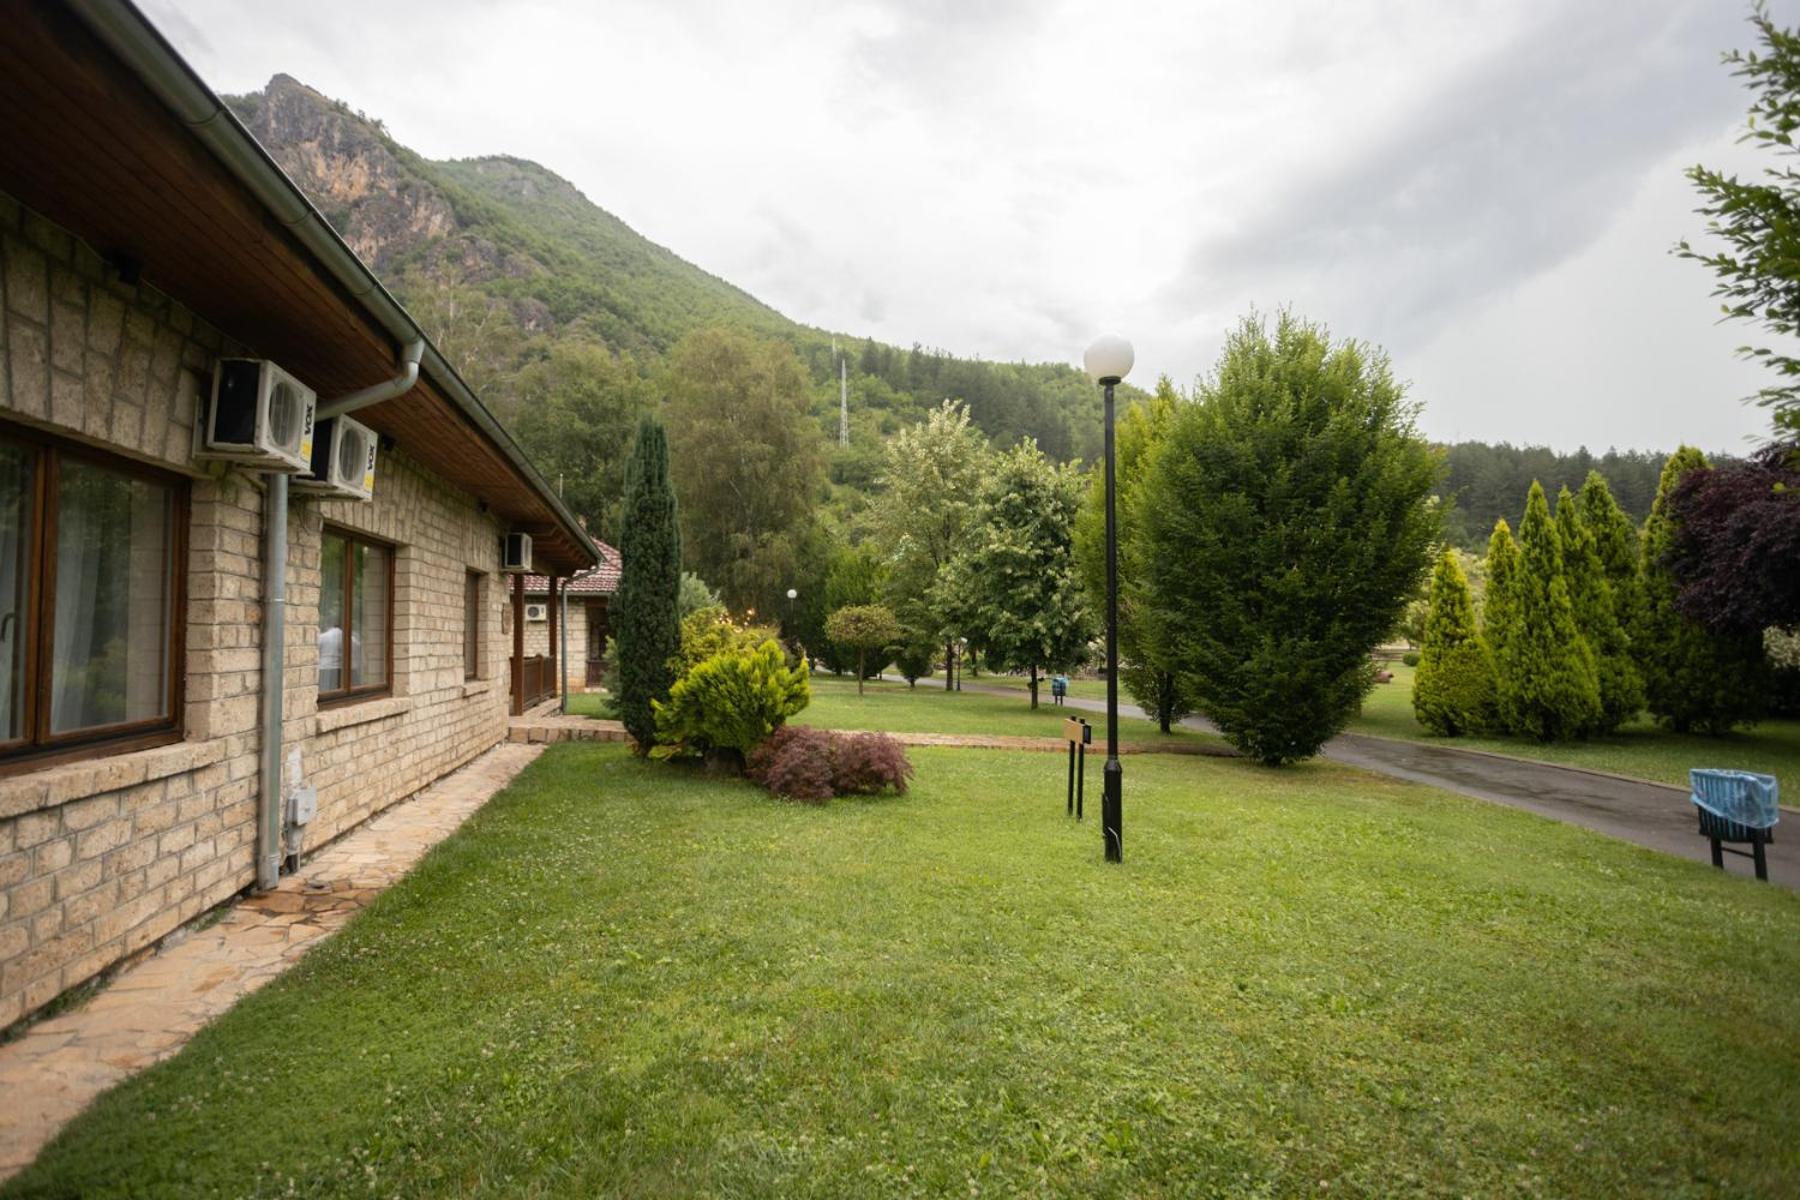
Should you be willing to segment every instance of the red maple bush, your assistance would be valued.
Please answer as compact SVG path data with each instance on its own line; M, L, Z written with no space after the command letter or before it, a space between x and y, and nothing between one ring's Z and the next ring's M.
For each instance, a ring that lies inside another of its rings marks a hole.
M835 796L878 794L886 790L903 795L913 772L902 745L889 735L875 733L847 734L801 726L783 726L752 750L746 762L746 775L777 796L809 803L823 803Z

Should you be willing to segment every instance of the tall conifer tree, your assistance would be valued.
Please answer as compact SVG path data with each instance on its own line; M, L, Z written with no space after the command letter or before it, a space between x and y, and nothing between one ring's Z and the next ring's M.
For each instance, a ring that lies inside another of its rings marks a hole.
M1618 624L1628 639L1636 627L1641 606L1641 582L1639 576L1640 538L1634 521L1617 502L1605 477L1599 471L1590 471L1577 496L1581 520L1591 535L1607 581Z
M1497 671L1508 644L1517 632L1519 620L1517 592L1517 577L1520 567L1519 547L1506 520L1500 517L1496 523L1489 542L1485 564L1486 586L1481 616L1481 631Z
M655 725L654 702L667 700L675 676L671 662L680 652L679 600L681 547L675 496L669 481L667 440L662 425L647 417L640 422L632 456L627 465L620 533L621 576L609 615L615 632L619 664L618 713L641 754L654 745Z
M1694 730L1718 734L1759 717L1766 701L1768 682L1761 637L1757 634L1722 635L1686 618L1676 607L1677 584L1665 561L1676 534L1670 509L1672 493L1684 472L1709 465L1701 451L1683 445L1666 463L1642 540L1642 608L1634 638L1634 655L1643 672L1647 706L1660 722L1679 732Z
M1601 707L1592 731L1611 732L1635 715L1642 707L1642 681L1631 659L1628 637L1620 625L1605 568L1598 552L1596 540L1579 511L1579 506L1566 486L1559 492L1555 516L1556 530L1561 544L1564 573L1577 625L1592 652Z
M1429 605L1413 694L1413 707L1419 722L1432 732L1446 736L1460 736L1491 725L1495 695L1495 674L1490 652L1477 627L1470 587L1453 548L1444 550L1434 571L1429 596Z
M1519 536L1520 558L1512 589L1517 604L1516 627L1508 636L1497 665L1499 705L1502 722L1510 733L1543 741L1568 739L1592 729L1600 718L1600 694L1592 653L1577 624L1563 568L1561 543L1541 485L1533 482Z

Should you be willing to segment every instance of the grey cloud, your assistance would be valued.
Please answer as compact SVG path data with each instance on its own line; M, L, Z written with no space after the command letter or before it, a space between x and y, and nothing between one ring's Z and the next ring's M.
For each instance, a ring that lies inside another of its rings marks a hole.
M1313 176L1283 182L1283 198L1241 197L1246 215L1232 231L1193 245L1163 299L1187 305L1277 303L1302 297L1357 314L1358 333L1395 344L1417 344L1469 306L1577 252L1605 229L1646 165L1700 134L1726 125L1743 107L1742 95L1718 63L1718 51L1746 40L1743 12L1733 4L1709 1L1650 5L1579 5L1557 14L1444 88L1379 144Z

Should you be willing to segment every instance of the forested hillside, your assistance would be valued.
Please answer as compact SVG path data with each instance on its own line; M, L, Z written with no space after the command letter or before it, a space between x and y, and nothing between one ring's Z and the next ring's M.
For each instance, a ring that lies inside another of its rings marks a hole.
M1438 493L1452 501L1446 528L1449 541L1471 551L1482 551L1497 519L1503 517L1515 528L1521 521L1525 497L1533 481L1540 483L1551 498L1564 486L1577 493L1590 470L1598 470L1607 480L1616 501L1639 524L1648 515L1668 451L1609 451L1595 456L1584 447L1572 453L1559 453L1547 447L1465 442L1444 446L1445 470Z
M380 123L279 74L260 92L227 99L243 120L360 255L376 269L472 385L535 451L556 449L538 436L559 432L531 408L570 409L599 350L650 387L634 398L661 393L655 382L673 346L694 331L724 325L789 344L807 369L811 408L832 444L827 465L833 483L854 492L872 475L882 437L918 420L948 395L967 401L975 422L997 446L1033 436L1053 458L1091 458L1099 448L1099 413L1091 388L1079 372L1065 365L992 363L920 347L904 349L798 324L736 287L648 240L541 165L505 156L429 162L392 139ZM834 341L848 364L852 436L848 450L837 449L838 367Z

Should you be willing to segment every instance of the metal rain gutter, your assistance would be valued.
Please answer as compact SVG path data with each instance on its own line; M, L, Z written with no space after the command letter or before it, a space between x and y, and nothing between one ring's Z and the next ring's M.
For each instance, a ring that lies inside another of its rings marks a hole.
M546 503L569 535L599 563L602 555L576 517L394 297L346 245L327 221L253 136L129 0L66 0L70 7L195 134L368 312L399 346L423 342L422 369L501 452Z

